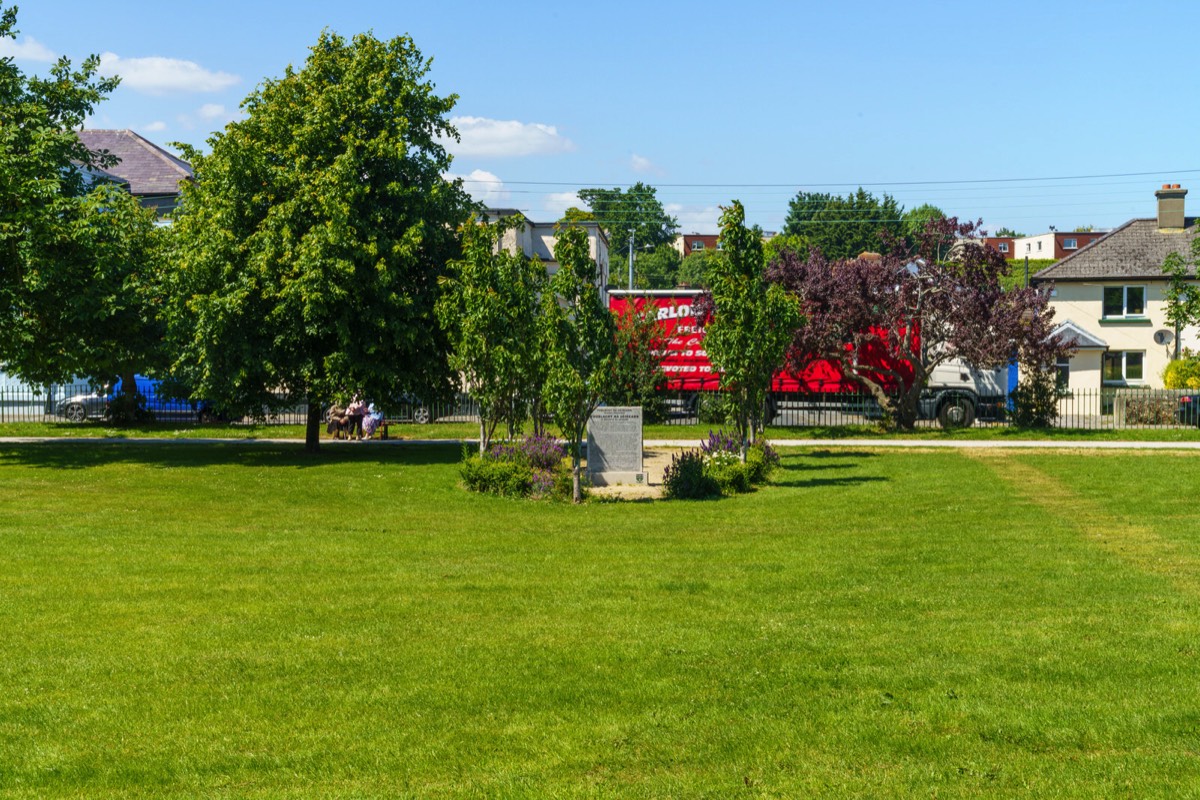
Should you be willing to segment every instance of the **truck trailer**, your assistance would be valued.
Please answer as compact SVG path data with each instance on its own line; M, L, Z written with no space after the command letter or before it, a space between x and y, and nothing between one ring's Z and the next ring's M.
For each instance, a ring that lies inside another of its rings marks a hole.
M653 305L666 340L661 362L665 380L663 390L679 398L694 412L703 393L720 392L720 376L709 360L704 345L704 330L697 322L692 308L700 290L675 289L671 290L608 290L609 308L616 315L624 314L631 306L639 311ZM968 427L978 420L1002 420L1008 404L1009 369L976 370L953 358L935 367L918 405L920 419L936 419L945 428ZM845 375L838 362L814 358L799 374L780 368L773 377L768 407L768 421L784 408L817 404L827 408L858 409L869 417L880 413L873 399L863 397L864 387ZM885 353L864 352L859 354L859 363L889 365L904 380L912 381L914 372L908 362L895 362Z

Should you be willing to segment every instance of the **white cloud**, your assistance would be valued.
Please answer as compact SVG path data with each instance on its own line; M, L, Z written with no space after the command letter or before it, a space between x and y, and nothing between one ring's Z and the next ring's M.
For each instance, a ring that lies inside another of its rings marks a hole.
M664 205L665 212L678 219L680 231L684 233L717 233L719 229L720 208L716 206L701 206L670 203Z
M576 192L560 192L546 195L543 199L542 207L545 212L547 220L559 220L569 207L585 208L585 204L581 201Z
M457 156L508 157L555 154L573 151L575 144L559 133L556 127L539 123L524 123L514 120L496 120L478 117L452 117L449 121L459 132L462 141L443 140L443 145Z
M448 173L444 176L447 180L462 178L464 182L463 187L475 200L493 208L507 206L511 198L511 193L504 185L502 180L493 173L480 169L476 169L467 175Z
M158 120L141 127L141 130L145 132L160 132L166 130L168 126L162 120Z
M32 37L27 35L21 43L7 37L0 37L0 58L10 57L15 59L39 62L53 62L58 57L55 53Z
M642 174L649 174L657 176L662 176L666 174L664 170L649 159L634 153L630 157L630 167L634 172Z
M193 112L177 115L176 120L184 129L192 130L198 127L210 130L222 130L227 123L244 118L244 113L239 110L230 111L224 105L213 103L205 103Z
M106 76L120 75L123 86L151 95L161 95L180 92L217 92L228 88L241 81L238 76L224 72L208 70L191 61L156 56L132 58L125 58L111 52L106 52L101 55L100 73Z

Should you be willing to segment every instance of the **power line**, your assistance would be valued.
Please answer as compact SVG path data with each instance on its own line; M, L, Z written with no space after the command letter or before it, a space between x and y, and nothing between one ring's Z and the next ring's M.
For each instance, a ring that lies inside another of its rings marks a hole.
M946 180L938 181L910 181L811 183L800 182L778 183L657 183L654 188L771 188L826 187L946 186L953 185L1010 183L1138 177L1200 173L1200 168L1139 172L1037 177ZM573 186L590 188L600 186L607 186L609 182L593 182L531 181L471 178L463 177L463 183L541 186ZM614 188L633 187L636 183L618 183Z

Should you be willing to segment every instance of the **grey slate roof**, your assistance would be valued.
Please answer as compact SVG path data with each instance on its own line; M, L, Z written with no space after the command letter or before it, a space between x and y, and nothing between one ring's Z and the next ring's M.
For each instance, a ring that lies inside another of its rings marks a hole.
M1155 218L1131 220L1097 240L1035 274L1032 280L1043 281L1098 280L1135 278L1142 279L1163 279L1161 267L1168 253L1175 251L1186 258L1190 256L1191 240L1198 235L1197 217L1187 217L1184 230L1160 230Z
M80 130L78 136L91 152L105 151L118 158L119 162L103 169L129 184L131 194L138 196L155 196L178 195L181 181L192 179L193 173L189 164L130 130Z

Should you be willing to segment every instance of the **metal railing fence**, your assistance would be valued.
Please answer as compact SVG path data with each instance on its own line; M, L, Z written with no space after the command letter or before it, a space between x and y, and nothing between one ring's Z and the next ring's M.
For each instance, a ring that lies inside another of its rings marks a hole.
M1090 430L1148 429L1175 429L1200 426L1200 390L1174 390L1116 387L1068 391L1054 403L1052 424L1055 428ZM14 385L0 386L0 423L25 422L74 422L106 419L107 398L84 383L36 388ZM829 427L879 424L882 414L874 398L865 393L776 395L771 427ZM307 419L307 406L303 403L253 416L228 419L212 414L204 404L162 397L145 397L145 407L155 420L167 422L197 422L218 421L236 424L260 423L302 426ZM731 410L726 396L718 393L662 395L659 409L647 409L646 421L673 425L707 424L716 426L728 424ZM407 399L376 405L388 421L404 423L479 422L478 404L468 394L459 394L452 402L430 403ZM1014 401L1010 398L1006 404L981 407L973 424L979 426L1009 426L1014 424ZM938 426L936 419L922 419L919 427Z

